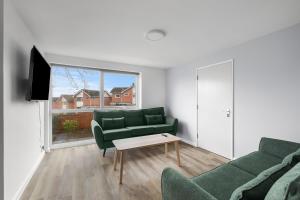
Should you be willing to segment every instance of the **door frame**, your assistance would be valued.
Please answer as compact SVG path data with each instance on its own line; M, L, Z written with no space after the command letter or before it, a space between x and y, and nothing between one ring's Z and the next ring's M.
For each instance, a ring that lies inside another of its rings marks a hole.
M198 99L199 101L198 92L198 74L201 69L210 68L210 67L214 67L217 65L228 63L231 63L232 73L232 102L231 121L231 145L230 143L231 149L231 158L229 159L234 159L234 112L234 89L234 59L230 59L223 61L208 65L196 68L196 95L196 105L197 115L196 119L197 135L197 141L196 143L198 148L199 146L199 141L198 143L199 137L199 132L198 134L199 128L199 124L198 118L199 120L198 105Z
M59 143L53 143L53 132L52 125L53 127L52 120L52 114L55 113L52 109L52 89L53 91L52 84L52 75L50 75L50 82L49 95L49 99L47 107L48 128L47 133L48 131L47 144L47 149L46 147L47 152L50 152L51 150L63 148L74 147L84 145L92 144L96 143L94 139L95 138L90 138L74 141L65 142ZM90 109L84 109L80 110L76 109L67 109L63 111L64 113L81 112L91 112L94 110ZM53 63L50 63L51 67L56 64ZM62 65L60 66L64 66L66 65ZM59 64L57 64L57 65L61 65ZM69 67L71 66L66 66ZM85 67L80 67L83 68Z

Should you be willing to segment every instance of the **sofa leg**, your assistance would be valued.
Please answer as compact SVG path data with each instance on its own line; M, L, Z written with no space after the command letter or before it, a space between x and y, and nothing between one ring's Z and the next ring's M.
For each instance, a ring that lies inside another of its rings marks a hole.
M103 157L105 157L106 149L107 148L104 148L103 153Z

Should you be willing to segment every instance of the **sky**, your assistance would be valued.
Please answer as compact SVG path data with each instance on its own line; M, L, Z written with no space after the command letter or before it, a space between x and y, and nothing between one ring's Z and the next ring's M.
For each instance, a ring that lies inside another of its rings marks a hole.
M100 89L100 71L91 69L75 68L70 67L52 66L51 72L51 76L52 96L54 97L58 97L62 94L75 94L79 90L85 88L85 89L98 90ZM112 88L117 87L128 87L135 83L136 75L126 74L114 73L104 72L104 90L110 92Z

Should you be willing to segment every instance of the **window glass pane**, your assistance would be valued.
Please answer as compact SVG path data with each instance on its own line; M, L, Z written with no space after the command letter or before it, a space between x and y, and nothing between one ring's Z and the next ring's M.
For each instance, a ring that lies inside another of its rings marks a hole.
M90 123L92 119L92 108L100 108L100 71L98 70L59 66L52 66L51 84L52 92L52 140L53 144L77 141L81 140L90 139L93 137L91 132Z
M52 82L51 80L52 87L52 109L76 109L99 108L100 106L100 73L98 70L77 68L70 67L52 66Z
M136 106L137 102L136 87L138 75L122 73L106 72L104 72L104 106L107 107L113 107L111 108L117 107L132 106Z
M90 123L92 119L92 112L75 112L71 113L53 113L52 116L52 140L53 144L68 142L77 141L87 139L89 139L93 137L91 129Z

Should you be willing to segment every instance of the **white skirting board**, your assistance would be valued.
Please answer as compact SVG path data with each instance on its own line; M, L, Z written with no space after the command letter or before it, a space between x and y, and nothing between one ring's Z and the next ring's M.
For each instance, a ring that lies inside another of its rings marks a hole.
M44 158L45 152L43 151L40 155L35 164L30 171L30 172L27 176L22 185L21 185L16 193L12 199L13 200L19 200L21 197L25 189L29 183L32 177L36 171L43 158Z
M182 142L186 143L192 146L197 147L197 144L194 142L187 140L183 138L181 138Z

